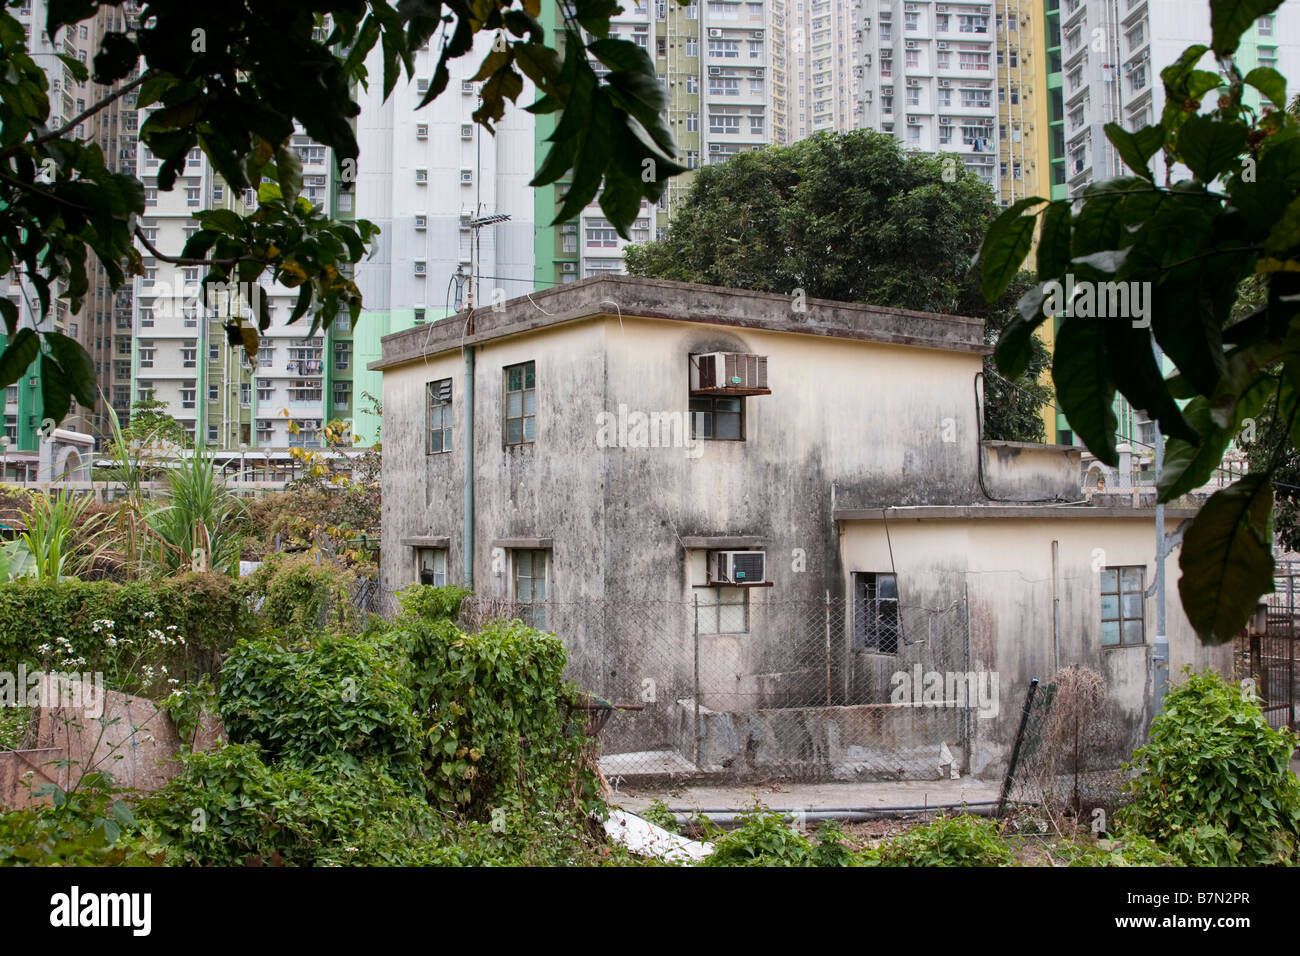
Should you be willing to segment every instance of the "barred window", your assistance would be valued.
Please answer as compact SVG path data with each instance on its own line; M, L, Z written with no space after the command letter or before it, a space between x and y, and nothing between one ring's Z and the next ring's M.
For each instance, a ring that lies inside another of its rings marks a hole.
M1145 643L1144 598L1145 566L1128 566L1124 567L1107 567L1100 571L1100 598L1101 642L1103 646L1140 645Z
M864 650L882 653L897 653L901 637L901 622L896 574L891 573L855 572L853 576L854 610L854 646L856 650Z
M437 454L450 452L452 447L453 412L452 399L452 380L449 378L427 383L427 431L428 437L427 454Z

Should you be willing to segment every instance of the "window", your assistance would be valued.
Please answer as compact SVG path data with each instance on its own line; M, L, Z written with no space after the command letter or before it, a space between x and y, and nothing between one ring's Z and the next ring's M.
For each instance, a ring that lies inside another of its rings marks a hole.
M600 218L587 219L585 227L586 244L587 248L616 248L618 243L617 231L608 220Z
M320 380L289 380L289 399L291 404L312 404L322 402L322 384Z
M196 404L196 389L194 380L188 380L181 383L180 391L181 409L194 409Z
M221 345L217 340L209 343L208 353L209 359L214 362L219 361Z
M691 431L693 438L712 440L744 440L744 399L732 397L697 397L690 399Z
M452 380L449 378L427 383L427 454L449 453L452 449L453 410L452 401Z
M259 383L257 389L257 399L259 403L269 403L273 401L274 395L274 386L270 384Z
M512 550L512 576L513 600L519 604L532 606L521 609L518 615L520 619L534 627L541 628L545 626L545 612L544 603L547 599L547 576L548 552L544 550Z
M247 408L251 403L251 391L252 387L250 383L245 382L240 384L240 405Z
M1258 34L1261 36L1272 36L1274 31L1276 16L1272 14L1259 17L1257 22Z
M152 368L156 351L153 340L138 340L137 345L140 368Z
M197 364L197 349L196 340L186 340L182 342L181 355L183 368L195 368Z
M688 113L686 117L686 126L687 132L699 132L699 113Z
M740 42L735 40L710 39L708 42L708 54L711 57L730 58L738 58L740 54Z
M220 397L219 390L219 386L211 383L208 388L208 402L213 403L218 402Z
M351 342L347 341L336 341L334 344L334 350L335 368L338 370L345 370L349 368L351 352Z
M420 124L416 124L416 138L419 140L428 140L429 126L426 122Z
M712 96L723 95L732 96L739 95L740 91L740 79L716 77L711 76L709 79L709 94Z
M854 647L858 650L867 650L882 653L897 653L901 636L901 622L896 575L889 573L855 573L853 577L854 615Z
M687 37L685 45L685 52L687 57L697 57L699 54L699 40L695 37Z
M421 168L417 168L415 171L415 180L416 184L423 185L427 184L428 180L428 173L427 169Z
M741 117L736 115L709 113L709 132L714 133L739 133Z
M447 549L439 548L417 548L416 552L419 583L423 585L438 587L447 586Z
M153 400L153 384L151 381L139 380L137 383L137 402L144 402Z
M693 587L695 622L699 634L742 634L749 632L748 609L748 588L720 587Z
M334 406L336 410L346 409L350 405L351 397L351 381L334 382L333 391Z
M699 86L698 77L692 74L688 74L686 78L686 90L687 94L698 94L699 90Z
M1141 566L1105 567L1100 573L1100 602L1101 642L1103 646L1140 645L1145 643L1144 620L1144 589L1145 567Z
M505 368L506 401L505 406L505 444L510 445L532 442L535 438L535 363L531 362Z
M200 204L200 187L189 187L185 189L186 199L186 203L188 207L198 207Z

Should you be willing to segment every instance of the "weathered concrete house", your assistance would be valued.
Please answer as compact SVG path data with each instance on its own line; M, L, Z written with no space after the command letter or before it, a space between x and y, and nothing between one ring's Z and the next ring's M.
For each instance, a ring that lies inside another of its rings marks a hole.
M621 767L836 776L934 776L949 769L992 774L1004 765L1026 683L1071 663L1091 665L1108 676L1114 711L1136 734L1146 711L1154 620L1155 533L1152 512L1081 505L1078 450L980 440L983 324L975 319L812 300L784 296L623 277L578 282L383 339L384 440L382 585L390 592L417 581L464 584L562 636L570 650L573 677L585 690L644 709L615 717L605 734L606 753L628 752ZM1202 649L1176 603L1176 551L1168 560L1171 666L1229 666L1229 653ZM931 673L947 684L938 700L918 692ZM954 699L953 674L970 677L965 699ZM999 699L976 698L976 682Z

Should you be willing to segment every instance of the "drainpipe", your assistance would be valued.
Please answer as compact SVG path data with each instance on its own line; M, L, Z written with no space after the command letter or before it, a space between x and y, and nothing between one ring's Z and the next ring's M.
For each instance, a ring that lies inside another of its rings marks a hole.
M1059 540L1052 540L1051 547L1052 581L1053 603L1053 645L1055 670L1060 671L1060 658L1059 654L1060 638L1060 593L1059 560Z
M465 349L465 422L463 431L465 446L463 541L463 587L473 590L474 554L474 403L475 347L471 345Z

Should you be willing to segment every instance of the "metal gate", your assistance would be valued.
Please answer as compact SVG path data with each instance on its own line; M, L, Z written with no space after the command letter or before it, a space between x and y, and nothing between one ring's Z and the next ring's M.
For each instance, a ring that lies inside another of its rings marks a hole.
M1276 578L1274 593L1267 597L1266 630L1252 646L1252 673L1256 675L1260 685L1258 689L1266 719L1275 728L1287 727L1300 732L1300 575L1287 573Z

